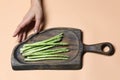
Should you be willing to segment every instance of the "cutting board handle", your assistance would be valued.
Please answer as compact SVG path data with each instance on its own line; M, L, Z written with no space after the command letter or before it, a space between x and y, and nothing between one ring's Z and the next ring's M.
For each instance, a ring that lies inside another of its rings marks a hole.
M113 55L115 51L114 47L111 43L107 42L103 42L103 43L94 44L90 45L85 45L84 43L84 52L92 52L101 54L106 55Z

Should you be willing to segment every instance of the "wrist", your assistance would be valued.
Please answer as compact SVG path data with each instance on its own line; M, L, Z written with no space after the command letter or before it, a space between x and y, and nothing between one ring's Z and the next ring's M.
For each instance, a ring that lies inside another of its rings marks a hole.
M31 0L31 6L37 6L41 7L41 4L42 0Z

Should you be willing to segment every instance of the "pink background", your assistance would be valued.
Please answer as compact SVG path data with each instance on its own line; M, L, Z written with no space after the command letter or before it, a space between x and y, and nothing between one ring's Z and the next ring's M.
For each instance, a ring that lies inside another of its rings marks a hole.
M0 60L0 80L120 80L120 0L44 0L45 11L46 15L47 22L46 24L46 28L51 28L57 26L78 28L84 31L84 43L89 44L97 43L101 42L108 41L114 44L116 51L114 55L109 57L107 56L100 55L91 53L86 53L84 56L84 64L82 69L80 70L72 70L68 71L60 70L61 71L53 70L42 70L22 71L14 71L11 69L11 65L10 61L11 55L13 48L17 43L16 38L13 38L12 35L17 26L20 22L25 14L28 10L30 6L30 0L0 0L0 55L1 53Z

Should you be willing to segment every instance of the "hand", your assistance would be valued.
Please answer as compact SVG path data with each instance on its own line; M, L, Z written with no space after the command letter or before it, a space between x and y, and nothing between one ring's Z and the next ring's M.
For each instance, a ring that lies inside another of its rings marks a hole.
M42 28L43 22L43 14L41 4L41 0L31 0L31 7L27 13L24 17L22 21L18 26L13 35L13 37L19 36L18 37L18 42L21 42L25 40L29 31L34 28L34 32L36 33L37 32Z

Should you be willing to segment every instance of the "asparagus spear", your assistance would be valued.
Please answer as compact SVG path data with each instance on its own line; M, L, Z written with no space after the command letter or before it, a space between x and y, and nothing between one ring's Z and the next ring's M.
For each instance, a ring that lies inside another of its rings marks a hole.
M63 57L49 57L47 58L40 58L32 59L26 58L23 60L30 62L35 61L48 60L67 60L69 58Z
M42 48L42 46L40 47L30 47L20 48L20 53L28 52L29 50L33 50Z
M67 48L62 48L52 49L48 49L56 46L64 46L68 45L68 43L60 42L63 36L63 33L61 33L57 35L45 40L33 43L28 44L24 44L22 48L21 47L20 51L22 54L23 57L24 55L24 60L27 61L32 61L47 60L65 60L69 58L67 55L61 54L55 54L58 53L68 52L70 50Z
M29 56L26 58L30 59L43 58L47 58L50 57L48 58L53 57L61 57L66 58L70 57L62 54L55 54L53 55L41 55L33 56Z
M39 55L43 55L52 54L61 53L68 52L70 50L66 48L61 48L57 49L47 50L35 52L30 54L26 53L21 54L24 56L31 56L34 55L32 56Z
M53 43L47 42L49 43L41 43L33 45L32 44L28 46L31 46L29 47L41 46L50 46L48 45L53 46L62 46L60 45L64 46L69 44L68 43L62 42L57 43Z
M64 43L62 42L60 43L42 43L38 45L41 47L36 46L38 47L32 46L31 47L33 48L27 47L29 48L21 48L20 51L22 53L24 53L24 51L28 52L29 51L30 52L35 50L39 50L37 51L42 50L50 48L48 47L49 45L51 49L51 47L58 46L63 46L68 45L68 43ZM45 46L46 46L46 47L45 48Z
M20 53L24 53L30 51L39 49L44 47L46 46L38 46L34 47L28 47L22 48L20 49ZM43 48L43 50L44 50L44 49Z
M70 50L67 48L55 48L57 49L52 49L41 51L39 51L43 53L56 52L65 52Z
M20 49L20 53L23 53L24 51L34 48L30 45L37 45L41 43L45 43L44 44L48 42L50 43L54 43L60 41L62 39L63 35L63 33L61 33L53 37L46 40L41 41L33 43L28 44L24 44L22 48Z
M51 38L41 41L33 43L27 44L26 44L22 47L25 47L33 45L37 45L43 43L52 42L56 42L61 40L63 36L63 33L61 33Z
M43 50L48 49L54 46L47 46L42 48L37 49L33 49L27 52L22 54L24 56L25 55L29 55L35 52Z

